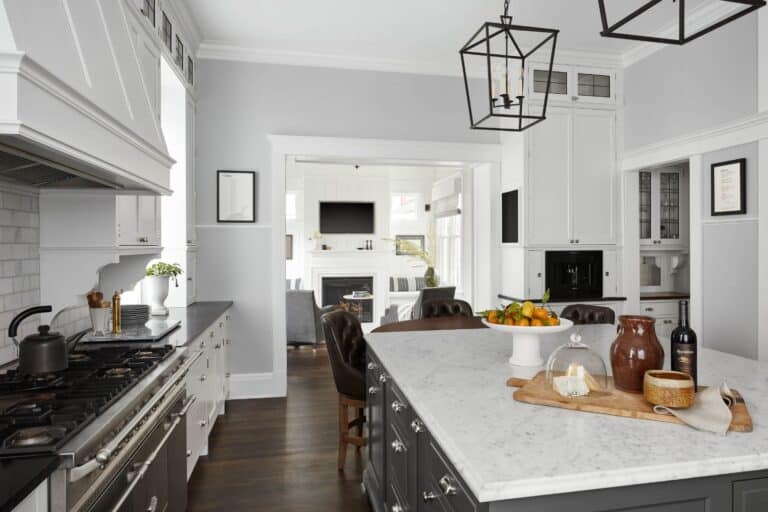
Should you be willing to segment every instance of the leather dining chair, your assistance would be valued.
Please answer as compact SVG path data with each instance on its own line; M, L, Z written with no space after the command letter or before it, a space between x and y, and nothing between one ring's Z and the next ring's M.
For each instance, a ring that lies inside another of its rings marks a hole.
M345 465L348 444L355 445L359 449L368 443L362 431L365 421L365 373L366 343L357 315L341 310L323 315L322 320L333 377L338 392L339 426L338 469L342 471ZM349 408L355 409L355 418L350 421ZM350 430L356 426L356 435L351 434Z
M471 305L465 301L457 299L437 299L424 302L421 307L421 318L425 319L447 317L465 317L470 318L474 316Z
M615 313L612 309L607 307L581 304L573 304L564 308L560 316L569 319L576 325L589 325L608 324L613 325L615 322Z

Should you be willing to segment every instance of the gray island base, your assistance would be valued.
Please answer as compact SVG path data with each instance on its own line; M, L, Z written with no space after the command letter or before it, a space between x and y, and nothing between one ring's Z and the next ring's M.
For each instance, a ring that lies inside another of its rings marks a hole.
M742 392L753 416L754 432L719 436L676 425L589 414L517 403L512 398L512 390L503 385L512 370L507 364L511 343L504 335L487 330L371 334L367 363L369 459L362 482L376 512L544 512L548 511L613 512L768 512L768 411L768 365L703 348L700 358L701 384L714 385L723 379ZM602 355L608 350L606 342L593 347ZM560 342L552 339L550 350Z

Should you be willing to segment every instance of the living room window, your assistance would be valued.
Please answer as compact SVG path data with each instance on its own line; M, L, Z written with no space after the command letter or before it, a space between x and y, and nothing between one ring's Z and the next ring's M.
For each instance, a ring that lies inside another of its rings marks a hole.
M442 285L451 285L461 289L461 268L462 264L461 260L462 250L462 218L460 214L450 216L437 218L435 221L436 241L436 271Z

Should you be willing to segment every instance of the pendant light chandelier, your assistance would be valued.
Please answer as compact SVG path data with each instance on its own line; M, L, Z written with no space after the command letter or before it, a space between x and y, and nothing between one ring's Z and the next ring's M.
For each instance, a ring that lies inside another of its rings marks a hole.
M504 1L504 12L500 17L500 22L485 22L460 50L465 89L472 129L510 131L517 132L525 130L546 119L554 58L559 30L518 25L514 25L509 14L509 0ZM526 65L533 61L541 64L542 70L537 70L535 81L538 99L532 103L526 96Z
M608 12L606 6L606 0L598 0L603 30L600 34L605 37L660 43L682 45L692 41L748 14L766 5L766 0L718 0L718 4L725 6L729 5L738 8L723 18L697 30L691 34L686 34L686 0L654 0L646 1L636 9L610 24ZM678 4L676 10L677 23L674 36L644 35L630 32L618 31L629 23L640 18L647 12L665 1Z

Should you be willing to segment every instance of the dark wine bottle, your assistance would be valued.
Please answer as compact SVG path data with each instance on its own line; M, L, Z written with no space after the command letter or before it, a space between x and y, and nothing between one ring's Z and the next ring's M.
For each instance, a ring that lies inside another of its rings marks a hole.
M679 320L678 327L672 332L671 339L671 370L678 371L689 374L693 379L697 391L697 338L696 333L689 327L688 308L689 303L686 299L679 301Z

